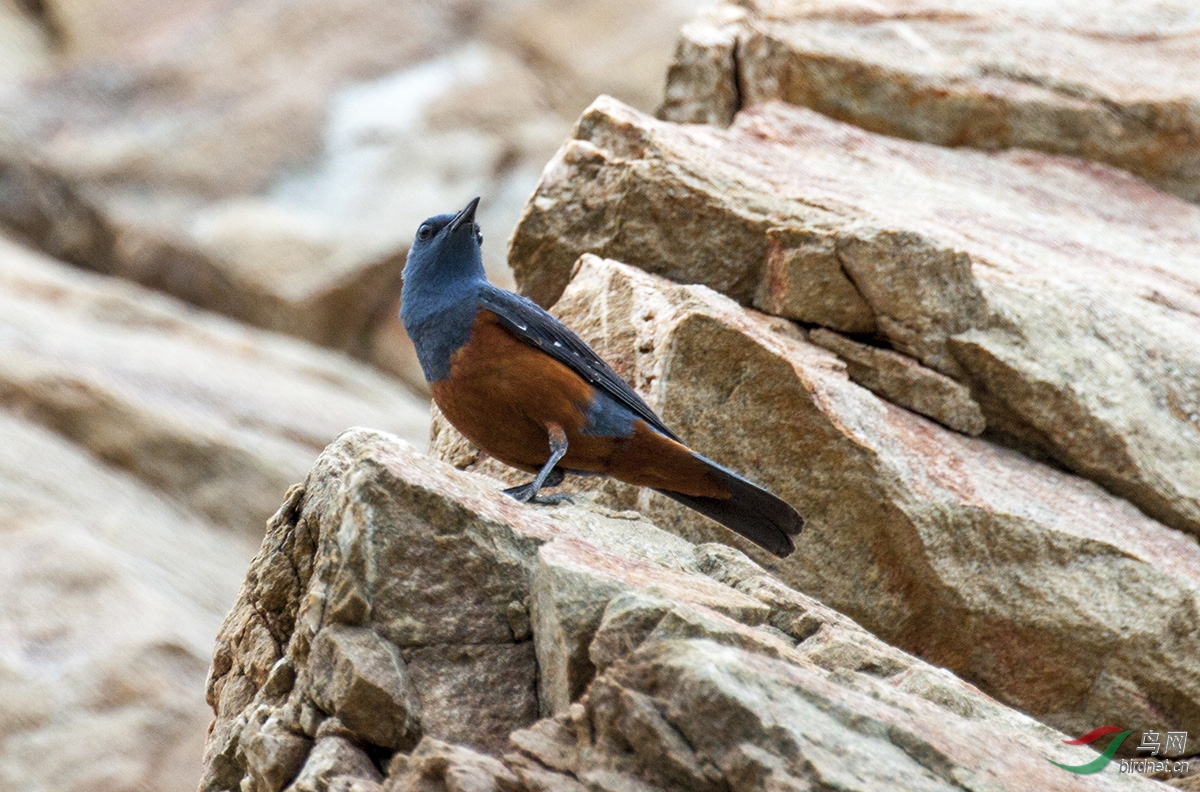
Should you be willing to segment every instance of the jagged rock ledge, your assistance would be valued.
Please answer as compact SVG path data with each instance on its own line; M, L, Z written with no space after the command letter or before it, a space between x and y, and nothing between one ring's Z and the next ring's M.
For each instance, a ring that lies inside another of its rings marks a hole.
M772 0L731 0L700 14L681 31L660 114L668 120L728 124L739 109L779 99L873 131L953 147L1032 149L1097 161L1129 170L1166 191L1194 201L1200 200L1200 111L1195 98L1200 92L1200 37L1196 37L1194 6L1184 0L1165 0L1083 4L1069 0L1052 0L1020 5L1004 0L900 0L885 4L840 0L801 3Z
M731 468L747 472L801 510L809 527L790 558L777 560L661 495L590 477L569 484L594 491L606 506L638 509L658 525L695 542L733 542L791 586L848 615L884 640L958 674L1009 705L1069 733L1086 733L1098 723L1125 723L1127 728L1184 730L1200 718L1200 632L1194 614L1200 606L1200 548L1194 538L1162 526L1089 482L986 441L962 435L888 402L856 384L843 361L808 341L792 323L745 308L703 286L682 286L615 261L584 255L553 311L602 355L692 447ZM443 420L435 419L434 451L447 462L499 478L512 473L474 451Z
M700 283L769 313L846 333L874 334L878 342L969 389L992 439L1057 462L1128 500L1162 524L1200 535L1200 208L1104 166L1024 150L994 154L935 146L876 135L789 104L774 102L744 109L728 129L662 122L602 96L581 116L574 135L548 165L511 241L510 259L522 290L546 306L559 298L581 253L601 255L683 283Z
M325 450L304 484L293 488L275 517L217 642L207 695L217 715L208 739L203 789L254 792L337 790L710 790L799 789L826 785L848 790L1075 789L1079 779L1045 761L1084 762L1091 754L1062 744L1063 735L1000 704L957 678L879 641L852 621L783 584L736 550L719 544L693 545L631 514L590 506L521 506L498 493L494 482L425 457L393 436L353 429ZM1152 788L1138 777L1111 775L1093 779L1094 789Z

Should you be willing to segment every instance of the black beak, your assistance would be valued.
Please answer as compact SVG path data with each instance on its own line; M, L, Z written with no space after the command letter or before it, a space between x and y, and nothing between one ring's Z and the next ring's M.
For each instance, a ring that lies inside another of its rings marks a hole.
M476 208L480 201L480 197L476 197L469 202L467 206L456 215L448 225L449 232L453 233L461 226L465 225L469 228L473 228L475 212Z

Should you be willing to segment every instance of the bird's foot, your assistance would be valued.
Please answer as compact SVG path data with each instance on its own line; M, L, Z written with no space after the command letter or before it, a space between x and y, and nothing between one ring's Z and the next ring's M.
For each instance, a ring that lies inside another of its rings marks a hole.
M548 495L539 495L534 486L534 481L528 484L513 487L502 490L503 493L522 503L531 503L543 505L552 505L562 503L573 503L572 497L565 493L559 493Z
M525 503L535 496L537 491L534 486L534 482L530 482L529 484L521 485L508 488L502 490L503 494L507 495L521 503Z

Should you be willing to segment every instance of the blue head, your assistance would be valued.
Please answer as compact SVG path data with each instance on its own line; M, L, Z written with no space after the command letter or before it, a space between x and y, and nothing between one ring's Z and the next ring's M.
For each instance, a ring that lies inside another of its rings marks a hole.
M403 271L402 316L407 324L414 309L424 316L427 304L441 304L446 297L455 297L465 286L470 287L485 278L481 257L482 236L474 219L476 208L480 200L477 196L462 210L455 214L442 214L428 218L418 228Z
M401 318L408 333L414 342L427 378L431 382L444 376L450 354L469 338L470 328L475 318L477 292L486 279L481 257L482 236L474 218L480 198L476 197L461 212L430 217L419 226L404 267L401 301Z

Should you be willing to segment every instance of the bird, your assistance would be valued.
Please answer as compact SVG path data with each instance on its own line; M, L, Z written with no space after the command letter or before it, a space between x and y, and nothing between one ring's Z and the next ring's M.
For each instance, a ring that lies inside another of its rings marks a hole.
M650 488L710 518L779 557L789 556L805 521L793 507L765 489L689 448L621 377L576 333L528 298L489 283L481 260L482 233L474 217L481 198L475 197L461 211L428 217L417 229L402 274L400 318L412 342L434 400L447 420L475 446L507 465L535 475L530 483L505 489L504 493L523 503L553 503L565 498L561 495L539 496L541 489L561 485L566 473L610 476L627 483Z

